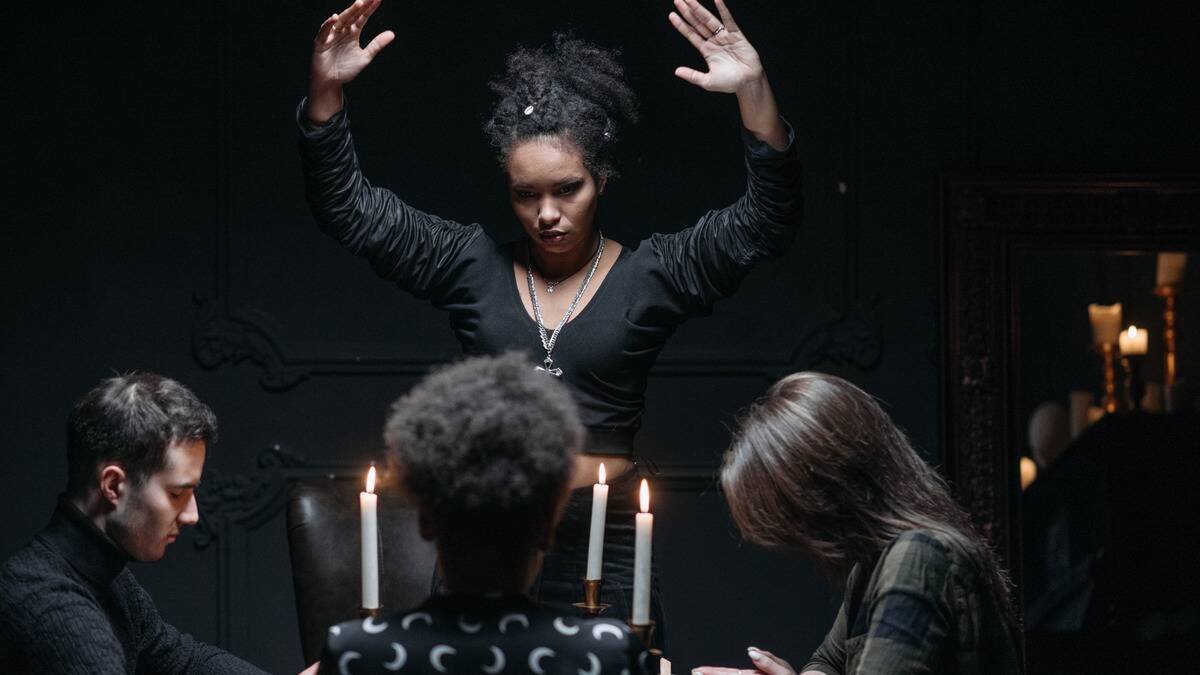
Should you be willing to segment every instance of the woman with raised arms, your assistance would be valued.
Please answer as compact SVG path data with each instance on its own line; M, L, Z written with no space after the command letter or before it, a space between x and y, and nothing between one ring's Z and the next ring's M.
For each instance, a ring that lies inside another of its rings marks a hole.
M381 0L358 0L322 24L314 41L309 94L298 110L308 201L321 228L350 251L369 260L377 274L447 313L465 355L526 351L546 377L559 377L575 398L588 434L572 485L577 489L594 483L601 460L612 478L604 563L604 600L628 617L632 582L635 434L640 425L648 374L666 341L684 320L709 313L716 300L731 295L756 262L785 252L801 221L800 168L791 129L782 119L757 53L721 0L714 15L694 0L676 0L668 21L699 51L708 69L677 68L674 75L704 91L734 95L742 118L746 193L730 205L706 213L693 225L673 234L654 234L629 246L606 237L596 220L597 204L616 172L612 152L625 127L636 120L636 102L613 52L567 36L556 36L552 48L518 49L508 56L505 74L490 84L498 99L485 129L503 169L512 210L525 233L517 242L496 242L478 225L461 224L420 211L389 190L371 185L359 170L342 91L395 37L384 30L362 47L361 33ZM563 605L579 600L587 545L590 490L575 490L533 593L541 602ZM662 625L657 589L651 616Z

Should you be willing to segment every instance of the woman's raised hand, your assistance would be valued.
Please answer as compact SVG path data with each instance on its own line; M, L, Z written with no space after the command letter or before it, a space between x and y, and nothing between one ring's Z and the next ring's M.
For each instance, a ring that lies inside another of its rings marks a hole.
M677 12L669 13L669 19L673 26L698 50L708 66L708 72L701 72L688 67L679 67L674 71L677 76L708 91L728 93L736 93L745 85L760 81L763 76L763 69L757 52L735 22L723 0L714 0L720 16L719 20L696 0L673 0Z
M308 114L313 121L323 122L334 113L341 109L341 87L352 80L366 68L380 51L393 41L395 34L389 30L380 33L363 48L360 44L360 36L365 23L380 5L382 0L356 0L342 12L333 14L322 23L315 38L310 71L310 84Z

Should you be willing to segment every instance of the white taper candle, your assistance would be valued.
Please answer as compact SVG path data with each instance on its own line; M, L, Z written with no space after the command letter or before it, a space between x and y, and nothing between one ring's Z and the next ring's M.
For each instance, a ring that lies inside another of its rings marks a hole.
M1164 252L1157 255L1156 281L1158 286L1182 284L1186 267L1187 253L1181 252Z
M601 463L599 469L599 482L593 485L593 496L587 564L586 579L591 580L599 580L602 576L602 562L604 542L604 535L609 487L606 483L605 465Z
M1126 331L1122 331L1119 336L1119 350L1122 355L1146 355L1148 348L1148 331L1145 329L1140 329L1135 326L1131 325Z
M1094 344L1098 346L1105 344L1115 344L1121 331L1122 315L1121 303L1116 303L1108 306L1095 304L1088 305L1089 316L1093 331Z
M650 620L651 551L653 516L649 511L649 491L647 482L643 478L640 489L641 513L635 514L635 555L632 618L631 623L638 625L648 624Z
M375 467L371 466L367 478L366 491L360 493L361 549L361 608L374 609L379 607L379 571L378 546L377 496L374 492L376 473Z

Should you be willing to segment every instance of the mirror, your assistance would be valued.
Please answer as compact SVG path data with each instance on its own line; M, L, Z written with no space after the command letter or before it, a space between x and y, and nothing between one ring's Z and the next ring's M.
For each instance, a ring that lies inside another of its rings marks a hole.
M1087 178L954 178L944 182L943 261L944 368L943 445L947 472L961 500L1000 549L1013 574L1024 616L1028 673L1193 672L1198 658L1189 648L1200 636L1200 541L1200 423L1194 383L1200 376L1200 181L1195 179ZM1173 302L1175 383L1168 387L1165 309Z
M1194 570L1200 569L1200 521L1175 515L1200 513L1200 425L1195 392L1186 374L1195 370L1200 349L1200 317L1191 309L1200 305L1200 251L1062 251L1036 248L1017 252L1013 258L1016 379L1013 383L1022 494L1020 500L1021 591L1027 650L1031 673L1096 673L1120 658L1112 645L1128 646L1121 633L1135 633L1139 649L1154 653L1196 633L1187 626L1200 623L1200 610L1177 601L1188 595Z

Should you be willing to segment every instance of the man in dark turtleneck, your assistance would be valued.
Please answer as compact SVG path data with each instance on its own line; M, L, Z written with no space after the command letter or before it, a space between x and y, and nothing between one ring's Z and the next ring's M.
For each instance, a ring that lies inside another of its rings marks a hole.
M131 561L159 561L182 528L199 520L194 493L201 477L207 446L216 438L216 420L211 410L182 384L153 374L138 374L107 379L76 403L67 421L68 483L48 526L0 567L0 663L6 673L225 673L262 675L261 670L217 648L202 644L163 621L149 596L126 566Z

